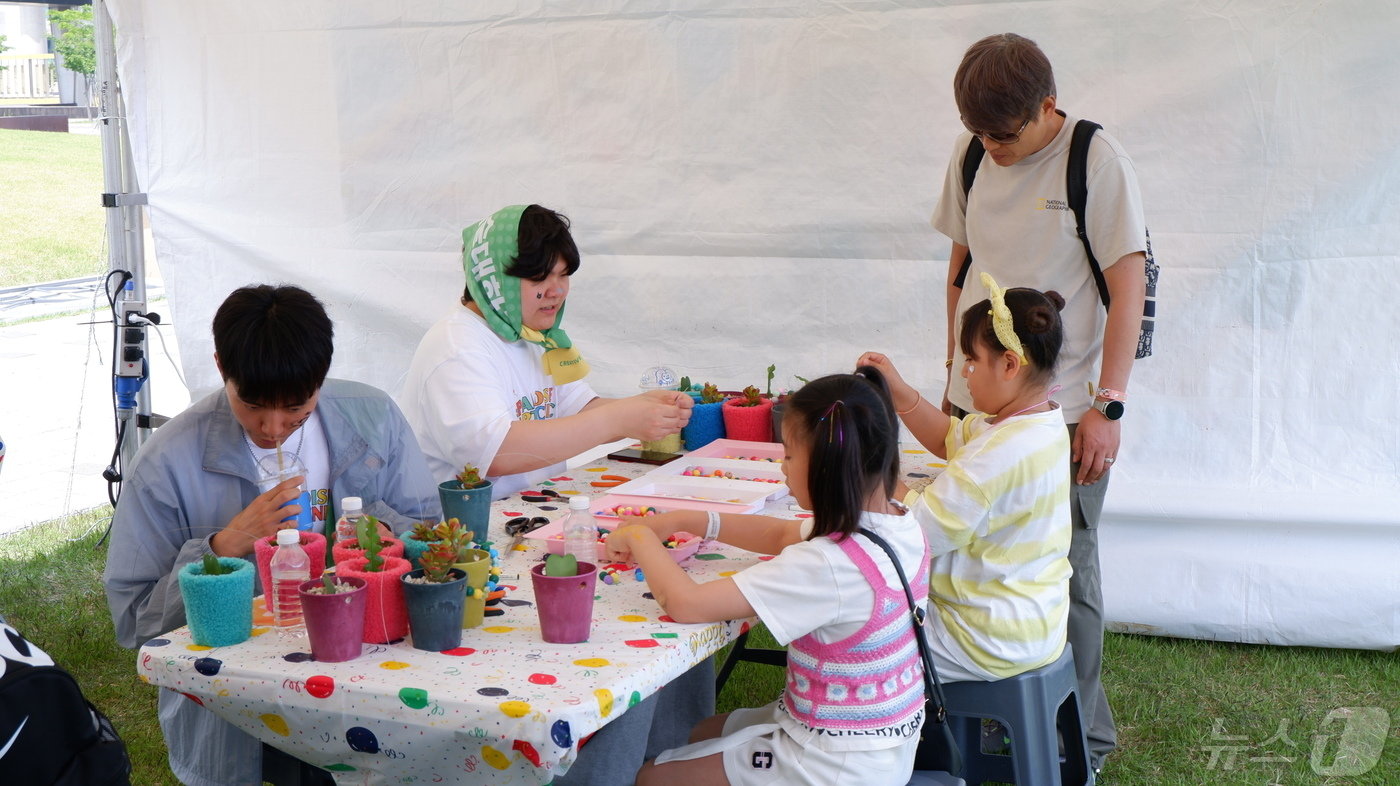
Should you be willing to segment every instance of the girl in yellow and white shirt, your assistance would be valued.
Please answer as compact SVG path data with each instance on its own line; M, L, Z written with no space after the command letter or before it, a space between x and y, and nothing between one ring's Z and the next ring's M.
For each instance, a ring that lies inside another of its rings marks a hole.
M1057 389L1049 388L1062 341L1061 309L1065 300L1057 293L1021 288L1001 290L985 272L982 279L992 295L965 311L958 340L964 359L961 370L979 413L951 418L902 379L888 357L867 351L857 363L878 367L888 379L897 412L917 441L947 461L947 469L921 492L908 492L904 499L922 526L932 551L929 597L935 611L926 622L940 678L951 681L1004 679L1054 662L1062 652L1066 638L1070 578L1069 441L1062 413L1051 398Z

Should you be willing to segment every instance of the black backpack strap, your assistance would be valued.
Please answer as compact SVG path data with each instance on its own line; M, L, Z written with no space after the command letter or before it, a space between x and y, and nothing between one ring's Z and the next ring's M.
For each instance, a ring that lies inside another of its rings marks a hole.
M965 153L962 165L962 177L965 200L967 199L978 169L985 154L985 149L979 137L973 136ZM972 262L972 255L970 247L954 281L954 285L959 288L963 287Z
M1067 186L1067 200L1075 218L1077 235L1084 247L1103 305L1107 308L1110 301L1108 287L1100 265L1093 252L1087 234L1085 217L1087 204L1087 156L1093 135L1103 127L1091 121L1082 119L1077 121L1072 136L1067 166L1066 180Z

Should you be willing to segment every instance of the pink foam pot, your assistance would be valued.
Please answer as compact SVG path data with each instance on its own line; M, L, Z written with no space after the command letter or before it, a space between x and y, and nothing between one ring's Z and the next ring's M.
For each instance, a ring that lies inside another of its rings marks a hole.
M409 572L412 564L400 557L386 557L381 571L369 572L365 570L369 559L362 557L353 557L338 566L336 573L343 578L359 578L367 583L363 639L365 643L388 643L405 637L408 632L408 617L401 576Z
M300 545L307 554L310 562L310 572L309 579L319 579L325 567L326 539L321 533L303 530L300 534ZM255 559L261 588L265 595L271 586L270 571L270 561L276 550L275 536L257 539L254 543Z
M335 564L339 565L351 558L364 558L364 551L358 548L357 540L349 539L335 544L332 549ZM403 542L394 538L382 538L383 547L380 552L381 557L405 557L405 548Z
M541 563L532 568L531 577L543 641L554 643L577 643L587 641L591 628L593 604L597 580L597 568L593 563L579 562L578 575L570 577L552 577L544 575L545 564Z

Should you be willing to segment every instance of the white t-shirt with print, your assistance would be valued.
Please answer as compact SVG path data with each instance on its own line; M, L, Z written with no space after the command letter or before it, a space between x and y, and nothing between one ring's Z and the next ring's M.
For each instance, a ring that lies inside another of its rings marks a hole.
M1062 386L1055 399L1063 409L1066 422L1076 423L1093 402L1087 385L1098 382L1106 315L1068 204L1066 177L1068 153L1076 118L1066 116L1062 129L1045 148L1005 168L986 155L979 166L971 192L964 198L962 163L972 136L967 132L958 137L947 171L940 200L931 220L935 229L971 249L973 260L958 299L953 325L955 349L963 312L988 296L979 274L989 271L1000 288L1026 287L1059 292L1067 302L1062 314L1064 338L1054 383ZM1086 228L1096 258L1105 271L1127 254L1146 250L1146 228L1138 182L1131 160L1113 137L1101 130L1095 134L1088 149ZM948 392L950 401L967 412L976 411L962 375L953 373Z
M777 642L784 646L808 633L827 645L856 634L869 620L874 609L875 593L857 565L828 537L818 537L788 546L771 560L763 561L734 575L733 580ZM913 580L924 554L924 542L919 523L912 513L901 515L865 513L860 524L886 540L898 556L907 578ZM785 731L805 745L812 744L827 750L870 750L901 745L905 738L894 734L888 736L836 737L818 734L785 712L777 711L778 721ZM886 553L871 541L858 535L857 542L881 570L888 585L903 595L903 589ZM926 593L913 589L916 604L927 605ZM799 533L805 538L811 533L812 521L805 521Z
M283 453L295 453L306 469L306 480L304 486L308 492L312 510L312 530L323 533L330 485L330 462L328 446L319 413L314 412L298 430L287 437L282 446ZM254 459L255 466L264 456L272 455L277 452L276 448L266 449L260 448L249 439L245 432L244 441Z
M398 402L416 436L435 479L442 482L455 476L467 463L477 466L483 474L495 459L513 422L566 417L579 413L597 395L584 379L557 386L543 368L544 347L525 341L506 342L494 334L481 316L460 305L429 329L417 348ZM531 472L493 478L493 497L499 499L563 472L566 465L562 462Z

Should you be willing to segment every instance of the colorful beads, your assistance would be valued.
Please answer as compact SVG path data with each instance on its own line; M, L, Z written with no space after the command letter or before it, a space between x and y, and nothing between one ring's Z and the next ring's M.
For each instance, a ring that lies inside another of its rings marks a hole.
M610 515L617 516L653 516L665 512L651 506L642 506L620 505L607 510Z
M753 482L763 482L777 484L785 482L780 479L748 477L737 476L731 472L719 469L709 471L704 468L696 466L689 467L681 473L683 476L702 477L712 477Z
M663 547L670 549L674 549L684 547L694 538L687 533L677 533L670 536L663 541Z

